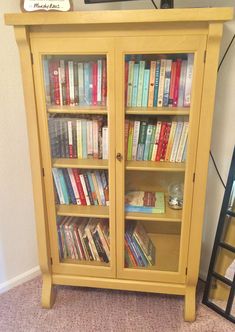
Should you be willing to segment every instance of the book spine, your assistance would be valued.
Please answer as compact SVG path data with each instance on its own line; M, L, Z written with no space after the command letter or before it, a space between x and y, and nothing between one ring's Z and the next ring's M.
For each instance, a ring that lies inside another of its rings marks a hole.
M138 143L140 127L140 121L134 121L133 137L132 148L132 158L130 159L135 160L136 160L137 154Z
M104 60L106 59L102 60L102 93L101 98L102 96L102 103L101 101L102 106L105 106L106 105L107 93L107 73L106 60Z
M77 107L78 103L79 94L78 89L78 65L75 61L74 64L73 68L74 78L74 105L76 105Z
M77 157L78 159L82 159L83 156L82 151L82 124L81 119L77 119L76 122L77 141Z
M175 107L179 106L178 105L179 88L180 75L181 69L181 65L182 61L181 59L177 59L176 64L176 74L174 88L173 105Z
M129 64L128 73L128 80L127 97L127 107L131 107L132 103L132 97L133 85L134 69L134 61L129 61L128 66Z
M76 183L74 176L74 175L71 168L69 168L67 169L70 180L72 187L75 197L77 205L81 205L81 202L79 194Z
M158 95L159 85L160 75L161 61L159 60L157 60L156 65L155 80L154 85L154 89L153 106L156 107L157 107L158 101Z
M189 123L188 122L184 122L181 136L176 157L176 162L180 162L182 161L182 157L183 155L184 149L186 142L188 134Z
M170 132L171 128L171 122L167 122L166 127L164 134L162 149L161 154L160 161L165 161L166 152L169 139Z
M69 71L68 62L65 62L65 87L66 101L66 105L69 105L70 107L70 88L69 75Z
M102 128L102 159L108 160L108 135L109 137L108 132L108 126L107 128L106 126Z
M94 205L94 202L92 192L89 181L86 171L85 170L82 174L85 182L85 186L87 190L88 195L90 204L88 205Z
M157 150L158 148L160 135L162 123L161 121L158 121L156 126L156 130L154 143L153 148L152 156L151 160L154 161L156 160Z
M137 102L136 106L139 107L143 106L142 105L143 86L144 80L145 61L140 61L139 64L139 77L138 81L137 98Z
M68 137L69 153L69 158L73 158L73 141L72 126L72 121L68 121L67 123L68 129Z
M102 205L101 197L100 194L98 185L96 177L94 173L92 173L91 176L92 176L92 180L94 185L95 191L97 197L98 203L98 205Z
M93 157L94 159L98 159L99 155L98 138L98 121L94 119L92 121L92 127L93 143Z
M84 100L85 104L90 105L90 100L91 102L90 95L90 64L86 62L85 64L84 62Z
M53 176L56 189L57 193L59 198L60 204L65 204L65 200L64 198L62 189L61 184L59 178L58 169L54 168L52 168L52 172Z
M106 174L105 171L101 171L100 173L102 185L105 198L106 204L108 207L109 205L109 189L108 182L106 178Z
M155 143L156 127L158 126L154 125L153 124L153 128L151 138L149 152L148 156L148 160L152 160L153 148Z
M130 121L128 119L125 119L125 160L127 160L128 144L129 127Z
M55 60L53 62L53 75L54 91L54 101L56 105L60 105L60 92L59 75L59 61Z
M67 191L71 202L73 203L71 204L77 204L76 198L75 195L73 191L73 189L67 169L62 169L62 173L63 173L64 180L66 184Z
M65 203L65 204L69 204L70 203L69 201L69 197L65 181L62 170L61 169L57 169L57 175L58 173L60 183L62 190Z
M167 59L161 59L160 74L159 83L158 96L158 100L157 107L161 107L163 106L163 102L164 86L165 77L166 63Z
M193 72L194 54L188 54L187 67L186 77L185 86L184 102L184 106L187 107L189 107L191 103L191 90L192 84Z
M97 62L97 104L101 105L102 99L102 61L100 58Z
M171 74L172 60L166 60L165 80L164 84L163 101L163 106L167 107L169 102L170 84L171 78Z
M86 202L86 205L90 206L91 204L89 197L88 192L86 185L85 178L84 180L84 176L83 174L79 174L80 181L81 183L85 198Z
M172 62L171 77L170 86L169 99L168 103L169 107L172 107L173 106L174 92L175 83L176 73L176 65L177 65L176 61L174 61Z
M78 91L79 105L83 105L84 103L84 68L83 63L79 62L81 63L78 63Z
M100 174L98 171L93 172L95 173L95 175L97 182L98 188L100 195L102 205L105 206L107 205L106 202L103 188Z
M137 160L143 160L144 154L144 150L146 137L147 131L147 122L143 121L142 121L140 125L140 130L138 146L137 151Z
M145 69L144 72L144 81L143 86L142 103L142 107L147 107L148 103L148 97L149 85L150 73L150 69Z
M98 205L98 201L97 196L94 185L92 178L92 176L91 172L88 171L87 174L88 179L91 190L92 197L93 199L94 205Z
M177 152L180 139L182 131L183 126L183 122L179 121L177 124L174 140L174 141L171 154L170 158L170 162L175 162Z
M90 227L89 229L89 224L88 224L85 229L85 232L89 241L90 248L91 248L94 259L94 260L99 261L100 261L100 258L95 245L91 232Z
M93 84L92 95L92 105L96 106L97 104L97 81L98 71L98 67L97 62L94 62L92 65L92 80Z
M51 104L51 97L50 82L49 65L49 60L45 55L43 58L43 72L44 74L45 90L46 104Z
M87 158L91 159L92 157L93 159L93 131L92 120L87 119L89 120L86 121L87 129L86 127L87 131Z
M150 73L149 88L148 103L148 107L153 107L154 95L155 75L156 77L156 61L151 61L150 64Z
M82 132L81 136L82 146L82 157L83 159L87 159L87 121L86 119L82 119L81 122Z
M98 232L101 242L107 256L109 261L110 261L110 250L104 235L102 229L100 225L100 223L98 223L96 227L96 231Z
M132 158L132 145L133 141L134 127L134 121L131 120L129 126L128 141L128 147L127 156L127 160L131 160Z
M184 96L185 88L186 78L187 64L187 60L183 60L182 62L181 69L180 77L179 88L178 105L178 107L183 107L184 105Z
M167 147L165 158L165 161L169 161L171 153L174 140L175 133L176 129L177 123L176 121L173 121L171 127L170 134Z
M81 182L79 175L79 173L77 169L72 169L72 170L76 184L79 195L80 201L81 201L81 205L87 205L86 202L85 196Z
M162 122L160 134L159 139L157 151L156 157L155 161L160 161L161 153L162 153L163 143L165 131L167 124L165 121L163 122Z
M73 120L72 123L72 133L73 149L73 158L77 158L77 135L76 124L76 120Z
M73 61L68 61L69 78L69 84L70 100L70 105L73 106L74 106L74 68Z
M145 140L144 152L144 156L143 160L147 161L148 159L149 152L150 148L152 133L153 129L153 125L149 124L147 128L146 141Z
M138 86L139 70L139 64L134 64L134 68L133 81L132 98L132 102L131 105L132 107L136 107L137 105L137 98Z

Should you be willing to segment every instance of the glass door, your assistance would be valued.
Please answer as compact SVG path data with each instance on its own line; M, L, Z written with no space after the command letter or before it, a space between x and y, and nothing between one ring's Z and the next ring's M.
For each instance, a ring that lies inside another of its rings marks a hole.
M117 142L116 170L120 180L117 184L117 192L123 193L117 197L117 206L122 207L117 210L118 254L118 275L123 278L156 281L184 282L186 277L188 241L190 222L190 215L193 192L193 178L200 105L200 94L202 82L203 64L203 56L205 45L205 40L198 37L183 38L167 36L167 43L164 37L140 38L124 38L118 51L117 60L121 77L117 92L119 103L117 108L123 111L116 115L116 121L123 134L123 139Z
M34 70L37 78L36 89L42 158L44 167L44 177L48 216L48 223L53 265L53 272L60 273L109 277L115 275L115 262L114 258L115 238L114 209L115 199L114 176L115 155L114 146L115 135L111 137L109 133L115 133L114 123L113 82L113 49L112 40L105 40L73 38L46 40L42 39L36 43L32 43L35 61Z

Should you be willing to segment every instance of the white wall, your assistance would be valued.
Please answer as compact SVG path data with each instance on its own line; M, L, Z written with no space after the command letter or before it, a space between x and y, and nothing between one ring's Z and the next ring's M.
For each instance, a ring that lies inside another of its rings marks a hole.
M35 231L35 221L32 194L32 190L26 127L18 51L16 46L12 27L4 26L2 13L19 11L19 0L12 0L0 2L0 86L0 103L1 107L0 130L0 153L1 157L0 180L0 292L22 280L26 279L28 275L35 275L38 270L37 249ZM235 44L234 44L223 65L219 74L218 81L212 141L212 150L224 180L226 180L235 138L234 104L233 91L235 80ZM223 196L223 189L214 170L212 163L210 161L203 239L203 251L201 269L201 276L206 275L215 232ZM151 1L136 1L125 3L90 5L85 6L81 0L74 0L75 8L79 10L153 8ZM180 7L189 6L235 6L234 0L222 1L180 1L175 0L175 5ZM235 21L225 25L221 55L235 31Z

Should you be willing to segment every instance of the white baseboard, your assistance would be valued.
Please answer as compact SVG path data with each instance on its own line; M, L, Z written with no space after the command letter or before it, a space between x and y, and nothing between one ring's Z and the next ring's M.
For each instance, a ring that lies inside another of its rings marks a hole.
M39 266L36 267L31 269L9 280L5 282L0 284L0 294L5 292L23 283L32 279L41 274Z

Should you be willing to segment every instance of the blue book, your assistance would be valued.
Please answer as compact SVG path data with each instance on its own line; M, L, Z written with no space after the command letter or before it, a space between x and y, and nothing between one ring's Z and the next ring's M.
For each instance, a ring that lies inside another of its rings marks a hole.
M91 172L87 171L86 173L87 175L90 187L92 193L96 193L95 190L94 184L92 178ZM98 205L98 200L96 199L94 199L93 195L92 195L94 203L94 205Z
M142 103L142 107L147 107L148 103L148 99L149 85L150 73L150 69L145 69L144 72L144 79L143 88Z
M129 230L125 232L125 237L127 241L131 251L135 258L139 266L144 267L145 265L141 256L137 250Z
M159 80L160 78L160 67L161 65L160 60L157 60L156 69L155 79L154 94L153 106L156 107L157 107L158 97Z
M132 234L133 247L134 246L138 254L141 258L142 262L143 262L144 266L146 266L150 265L141 248L136 240L133 236Z
M65 204L69 204L70 203L69 200L68 190L67 190L65 181L62 170L60 169L58 169L57 173L59 177L60 184L61 184L62 191L65 203Z
M77 204L76 198L73 190L69 175L67 169L62 169L62 171L66 185L67 189L70 199L72 202L72 204Z
M138 86L139 70L140 65L138 64L134 64L134 73L133 80L132 97L132 107L136 107L137 105L137 98Z
M147 132L146 137L144 149L144 155L143 160L147 161L148 159L150 147L152 135L153 129L154 126L150 124L148 124L147 128Z
M86 119L82 119L81 121L82 133L81 142L82 140L82 157L83 159L87 159L87 121Z

